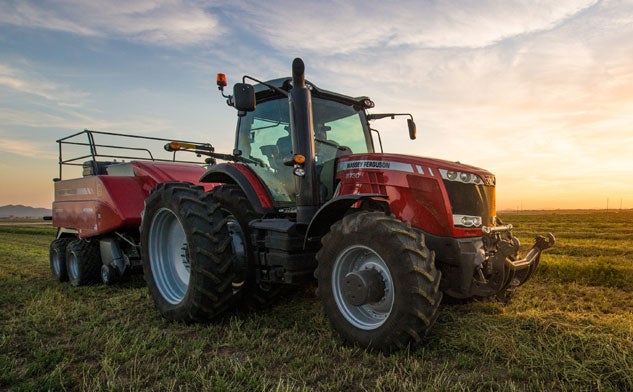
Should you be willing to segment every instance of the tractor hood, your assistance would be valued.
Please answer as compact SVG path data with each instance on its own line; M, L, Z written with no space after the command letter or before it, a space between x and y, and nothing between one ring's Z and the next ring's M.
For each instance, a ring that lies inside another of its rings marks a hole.
M495 195L495 179L493 174L487 171L473 166L442 160L396 154L381 154L369 153L340 156L336 169L336 179L340 182L337 195L368 193L385 195L389 200L391 212L401 220L410 222L413 227L422 228L429 234L444 237L460 238L482 236L482 226L494 226L496 220Z
M398 154L372 153L368 154L357 154L347 155L339 158L339 162L337 168L338 172L350 170L375 169L390 171L397 171L423 175L443 177L449 172L470 174L479 177L484 184L494 186L496 182L493 174L486 170L473 166L439 159Z

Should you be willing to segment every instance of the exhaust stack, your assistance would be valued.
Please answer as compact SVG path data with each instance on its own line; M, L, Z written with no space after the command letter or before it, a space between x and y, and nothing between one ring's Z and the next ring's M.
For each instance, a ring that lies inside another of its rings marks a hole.
M295 181L297 213L297 223L309 224L319 207L318 186L315 169L315 150L311 91L306 87L305 76L305 66L301 58L295 58L292 65L292 73L293 87L289 92L289 109L293 154L301 154L306 158L303 164L305 176L295 176Z

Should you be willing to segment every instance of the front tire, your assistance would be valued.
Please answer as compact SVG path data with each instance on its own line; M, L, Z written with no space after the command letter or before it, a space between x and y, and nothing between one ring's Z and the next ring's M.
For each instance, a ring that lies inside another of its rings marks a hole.
M382 212L361 211L346 216L332 226L329 233L323 237L321 250L317 254L318 268L315 274L318 280L318 292L324 304L325 312L334 328L345 341L371 349L375 349L388 353L401 348L410 343L418 343L428 332L435 320L442 295L439 289L440 273L434 266L434 254L425 247L423 237L408 225Z
M202 188L188 183L170 182L157 185L146 200L141 227L141 241L144 276L154 302L162 316L168 319L187 322L203 321L211 319L219 315L231 306L234 295L232 284L235 278L234 261L230 235L227 230L227 215Z

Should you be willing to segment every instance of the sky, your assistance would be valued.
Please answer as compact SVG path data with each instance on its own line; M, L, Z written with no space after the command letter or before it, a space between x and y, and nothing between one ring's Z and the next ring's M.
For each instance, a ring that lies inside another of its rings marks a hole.
M301 57L306 65L306 77L319 87L353 96L369 95L377 105L371 112L412 112L418 129L418 140L409 141L405 120L383 120L373 123L381 132L384 151L459 161L490 170L497 176L497 209L512 209L614 208L633 208L633 1L560 0L556 1L314 1L206 1L186 0L92 1L0 0L0 176L5 184L0 189L0 205L19 204L50 208L53 196L53 178L58 176L56 139L84 129L211 142L217 151L232 152L236 113L224 103L215 85L215 73L225 72L231 86L245 74L264 80L290 75L292 58Z

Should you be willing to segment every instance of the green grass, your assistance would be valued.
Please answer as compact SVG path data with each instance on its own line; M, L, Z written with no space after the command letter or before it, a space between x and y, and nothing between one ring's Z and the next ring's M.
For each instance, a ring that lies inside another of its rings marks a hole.
M502 218L513 225L526 249L534 235L551 231L557 235L558 245L543 256L540 269L532 280L518 290L509 306L494 302L479 302L462 305L441 305L439 318L424 344L387 357L343 345L324 318L320 302L314 297L314 287L309 287L281 300L278 305L267 311L231 314L217 322L205 325L187 325L165 321L158 314L139 275L113 287L97 286L76 288L53 281L49 271L48 246L54 235L51 227L0 227L0 388L21 391L44 390L245 390L456 391L471 390L494 391L633 391L633 213L624 213L508 215Z

